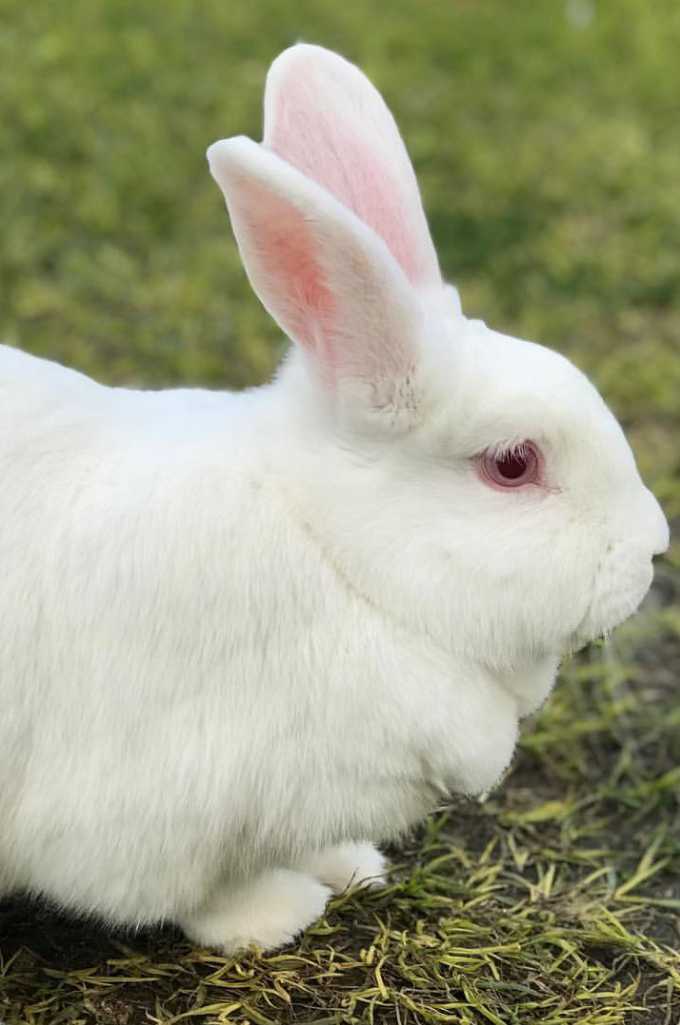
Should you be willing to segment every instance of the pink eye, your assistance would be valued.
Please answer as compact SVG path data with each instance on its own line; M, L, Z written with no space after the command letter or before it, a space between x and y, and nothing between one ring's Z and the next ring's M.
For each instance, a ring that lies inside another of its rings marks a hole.
M480 475L485 482L495 487L504 489L515 488L528 484L535 484L540 482L540 459L538 451L532 443L527 441L506 452L495 452L491 450L486 451L479 457L478 466Z

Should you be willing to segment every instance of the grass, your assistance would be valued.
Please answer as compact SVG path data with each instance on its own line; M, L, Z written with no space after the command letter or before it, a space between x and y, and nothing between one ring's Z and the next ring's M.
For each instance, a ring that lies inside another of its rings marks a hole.
M466 313L563 350L592 375L625 424L642 469L672 518L680 518L680 151L678 143L680 8L674 0L549 0L359 3L191 0L75 0L65 8L0 0L0 219L0 337L113 382L240 387L266 378L281 353L281 340L246 287L218 192L209 178L203 156L206 144L229 133L259 134L262 81L268 62L297 37L336 47L365 67L392 105L415 160L443 268L460 286ZM0 1018L10 1025L189 1023L453 1023L457 1025L676 1025L680 1018L680 550L675 546L663 562L646 608L604 647L594 647L564 666L555 696L524 732L517 758L503 785L481 803L458 801L428 821L392 855L394 867L388 890L339 897L298 945L275 955L227 959L191 948L172 930L124 936L17 899L0 906Z

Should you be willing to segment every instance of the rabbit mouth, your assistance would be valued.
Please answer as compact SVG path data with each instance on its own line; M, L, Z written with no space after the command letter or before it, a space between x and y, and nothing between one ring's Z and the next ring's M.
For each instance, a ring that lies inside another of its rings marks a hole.
M596 575L591 599L582 620L570 636L570 650L575 652L597 639L606 639L611 632L636 612L648 591L653 578L653 567L650 559L631 559L629 553L623 553L612 548Z

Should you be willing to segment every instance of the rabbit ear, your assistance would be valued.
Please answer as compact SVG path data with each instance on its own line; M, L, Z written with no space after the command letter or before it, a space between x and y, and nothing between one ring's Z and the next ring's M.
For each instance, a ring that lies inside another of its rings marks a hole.
M284 331L311 354L325 382L335 386L345 377L378 383L407 377L415 361L415 345L421 313L416 295L382 240L336 199L267 149L243 136L215 143L207 152L211 173L224 193L234 231L249 279L260 300Z
M358 68L335 53L316 46L299 44L283 52L273 63L268 74L265 95L264 144L333 194L382 238L413 286L426 288L442 285L438 262L425 217L414 171L394 120L379 93Z

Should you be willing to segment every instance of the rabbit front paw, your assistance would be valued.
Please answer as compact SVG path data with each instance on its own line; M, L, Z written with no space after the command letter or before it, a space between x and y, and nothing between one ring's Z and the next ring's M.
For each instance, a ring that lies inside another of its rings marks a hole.
M266 951L284 946L322 915L331 893L329 888L310 875L287 869L275 869L264 873L251 882L240 887L218 891L208 904L177 922L190 939L203 946L216 947L226 954L255 945Z
M340 893L351 886L360 886L368 888L375 888L385 885L384 873L386 866L386 859L373 844L365 843L348 843L330 847L309 854L299 866L301 870L315 877L328 886L335 893Z

